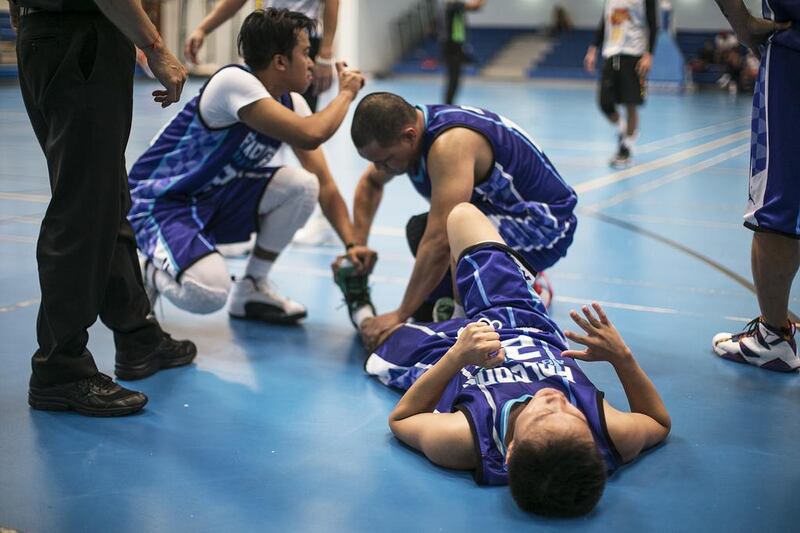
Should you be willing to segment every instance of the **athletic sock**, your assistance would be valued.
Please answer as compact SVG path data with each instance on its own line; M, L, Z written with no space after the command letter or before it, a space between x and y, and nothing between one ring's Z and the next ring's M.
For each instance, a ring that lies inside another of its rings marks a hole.
M464 306L457 302L454 302L454 308L452 316L452 318L465 318L466 316Z
M615 124L614 124L618 131L621 136L625 136L626 135L627 127L627 121L623 120L620 116L618 119Z
M254 254L251 254L245 270L245 276L249 276L258 281L265 280L267 277L274 262L273 260L267 260L256 257Z
M630 151L632 151L636 141L636 134L630 136L626 135L623 135L622 141L622 145Z
M353 312L351 316L353 320L356 324L359 330L361 329L361 325L364 320L375 317L372 307L368 305L363 305Z

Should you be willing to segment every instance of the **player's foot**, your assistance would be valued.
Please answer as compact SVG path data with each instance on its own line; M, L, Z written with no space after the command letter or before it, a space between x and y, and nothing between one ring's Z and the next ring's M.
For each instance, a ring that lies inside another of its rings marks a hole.
M31 407L38 410L61 411L73 410L82 415L104 417L129 415L142 409L148 400L146 395L140 392L129 390L122 387L105 374L98 373L93 376L65 384L47 385L40 383L36 376L32 376L30 380L28 402Z
M433 322L440 322L448 320L452 318L455 311L455 303L452 297L441 297L434 303L432 315Z
M618 150L614 157L609 161L609 165L613 168L617 169L621 169L626 168L630 166L632 162L632 157L630 149L622 143L620 143Z
M368 282L368 275L357 274L354 265L347 260L343 260L335 272L334 279L342 292L347 306L350 319L356 329L360 328L353 316L362 307L367 306L372 310L372 314L375 315L375 308L371 301L370 292Z
M257 281L249 275L233 282L229 303L229 315L235 318L256 320L269 323L286 324L293 324L307 316L306 308L301 304L281 295L266 280Z
M776 330L762 322L759 317L751 321L743 331L735 334L727 333L719 333L713 337L712 346L716 354L722 358L741 363L746 363L769 370L784 372L791 372L800 368L800 358L797 354L797 349L794 337L796 329L795 325L790 323L789 327L781 331Z
M535 278L533 286L534 290L537 294L545 307L549 309L553 296L553 289L548 277L546 276L544 272L539 272Z

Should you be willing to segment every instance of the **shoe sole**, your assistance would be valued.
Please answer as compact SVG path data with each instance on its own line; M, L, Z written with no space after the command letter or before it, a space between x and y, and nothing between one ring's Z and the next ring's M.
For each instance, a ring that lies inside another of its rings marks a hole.
M241 320L245 320L256 321L270 324L287 325L296 325L298 321L307 317L307 311L290 315L279 316L272 313L269 309L264 309L260 304L247 303L244 308L244 315L240 315L229 312L229 317Z
M747 365L775 372L788 373L797 372L799 368L793 368L784 361L778 358L769 361L763 364L756 364L749 361L739 353L730 354L718 348L718 346L714 346L713 348L716 355L725 360Z
M115 374L118 379L129 381L139 380L150 376L162 370L188 365L194 360L197 354L195 349L193 352L186 356L180 358L162 359L156 357L137 365L126 365L122 367L118 364L115 365Z
M29 406L37 410L50 411L74 411L84 416L99 417L116 417L129 415L138 412L147 404L147 399L141 405L112 408L98 409L87 408L69 400L39 395L29 390L28 399Z

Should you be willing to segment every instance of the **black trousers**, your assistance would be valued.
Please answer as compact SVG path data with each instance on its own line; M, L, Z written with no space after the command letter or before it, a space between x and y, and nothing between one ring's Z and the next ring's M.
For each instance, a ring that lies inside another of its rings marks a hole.
M36 250L41 294L37 328L38 347L32 359L33 380L40 384L65 383L94 375L98 370L87 348L88 329L99 317L114 332L117 360L134 361L144 358L164 337L156 321L148 316L150 308L143 286L132 230L126 218L130 203L124 156L132 119L134 47L101 13L60 13L36 12L20 18L17 48L21 92L32 126L47 160L52 197L42 222Z
M462 44L453 42L444 42L442 45L442 54L446 68L446 74L447 78L444 99L444 103L449 104L453 104L459 86L464 59L464 53Z

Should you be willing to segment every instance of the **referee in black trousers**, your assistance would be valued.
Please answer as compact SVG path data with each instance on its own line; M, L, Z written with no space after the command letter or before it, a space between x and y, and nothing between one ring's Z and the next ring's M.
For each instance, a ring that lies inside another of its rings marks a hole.
M124 155L131 125L135 42L146 54L150 68L166 89L153 92L154 100L164 106L178 101L187 71L165 47L137 0L11 0L12 18L18 27L17 52L21 93L30 121L47 160L52 197L42 222L36 251L42 298L36 325L38 348L33 357L28 402L35 409L72 410L90 416L120 416L139 411L148 400L144 394L123 388L99 371L87 347L88 329L98 318L114 332L117 377L128 380L144 378L161 369L189 364L197 353L191 341L176 341L163 331L150 313L150 306L143 287L132 230L126 218L130 205Z

